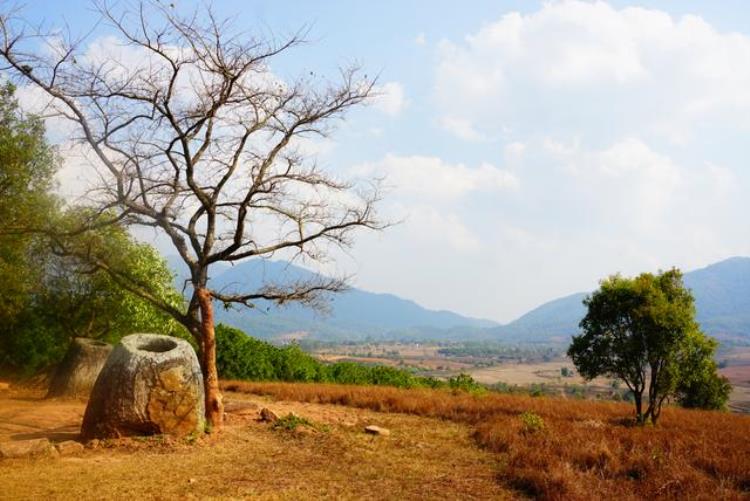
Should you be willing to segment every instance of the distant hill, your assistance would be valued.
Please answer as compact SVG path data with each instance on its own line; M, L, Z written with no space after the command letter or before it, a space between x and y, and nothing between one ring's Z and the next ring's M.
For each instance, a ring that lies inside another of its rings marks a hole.
M750 337L750 257L734 257L685 274L684 279L686 286L692 290L696 301L697 320L708 334L721 338ZM582 302L588 293L579 293L548 302L527 313L509 324L490 329L496 338L531 341L567 340L570 336L578 331L578 324L585 314L585 309Z
M238 308L229 310L217 309L217 320L237 327L253 335L264 338L290 337L337 341L373 339L450 340L454 341L499 339L517 342L565 342L578 331L578 324L586 313L582 302L588 293L577 293L545 303L506 325L501 325L492 321L467 317L453 312L429 310L412 301L390 294L374 293L355 288L329 297L330 315L322 315L296 304L281 308L259 301L257 309ZM697 318L706 332L722 339L750 338L750 257L735 257L685 274L685 282L696 298ZM267 282L282 282L307 279L316 276L313 272L285 262L256 260L232 266L222 265L215 267L211 279L212 287L225 291L254 289ZM173 269L182 270L182 264L174 258L169 260ZM177 283L182 286L185 273L178 273Z
M585 308L582 302L588 293L577 293L545 303L527 313L510 323L490 329L495 340L499 337L516 341L544 342L553 341L565 341L578 330L578 324L585 314Z
M217 309L216 313L218 320L237 327L255 336L269 338L295 332L300 337L309 337L328 340L360 340L366 338L400 338L431 339L450 338L464 334L464 329L481 331L487 328L500 325L492 321L467 317L448 311L438 311L425 308L412 301L390 294L375 293L354 288L344 292L327 296L330 313L325 315L295 304L280 308L263 301L258 302L256 310L239 307L229 310ZM210 281L212 288L227 291L254 290L265 283L284 283L315 278L316 274L303 268L281 261L253 260L233 266L222 265L215 268ZM178 273L177 282L181 285L185 274L178 272L184 268L178 259L170 258L170 264Z

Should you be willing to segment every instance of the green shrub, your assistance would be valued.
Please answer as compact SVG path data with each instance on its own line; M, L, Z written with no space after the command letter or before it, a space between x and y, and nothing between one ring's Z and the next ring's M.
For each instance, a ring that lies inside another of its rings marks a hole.
M535 433L540 432L546 429L545 423L542 417L530 411L527 411L518 416L522 423L522 433Z
M454 390L458 390L473 393L481 393L486 392L486 388L474 380L469 374L462 373L454 377L449 378L448 383L448 387Z
M316 428L313 423L304 417L298 416L292 413L290 413L285 416L278 418L273 424L273 428L283 430L290 431L294 431L297 427L302 426L307 426L312 428Z

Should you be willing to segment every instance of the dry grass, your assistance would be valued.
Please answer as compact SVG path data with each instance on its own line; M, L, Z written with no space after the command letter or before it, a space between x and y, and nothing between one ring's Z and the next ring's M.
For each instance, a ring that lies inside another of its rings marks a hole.
M293 402L269 402L267 398L229 393L225 395L230 408L225 432L193 443L158 438L118 441L73 457L0 460L0 499L247 499L508 499L513 494L496 481L497 455L476 447L471 428L463 424L401 414L381 414L365 409ZM9 431L0 440L14 440L19 435L15 430L36 428L38 434L53 437L60 425L78 426L85 402L40 401L36 397L0 398L0 420L5 420ZM257 412L246 414L233 410L240 399L268 407L281 416L293 412L315 424L315 428L303 427L296 431L281 430L256 420ZM388 438L363 434L364 425L375 424L392 430ZM44 410L45 416L29 410L34 406Z
M496 453L501 465L498 479L502 485L521 495L551 499L635 499L663 497L678 499L738 499L750 497L750 417L738 415L667 408L658 427L634 427L629 422L633 407L625 404L491 394L480 397L434 390L402 390L396 388L270 383L226 382L224 387L235 391L269 396L283 400L342 405L391 413L404 413L474 425L474 438L481 446ZM526 411L540 416L544 424L542 430L527 429L520 417Z

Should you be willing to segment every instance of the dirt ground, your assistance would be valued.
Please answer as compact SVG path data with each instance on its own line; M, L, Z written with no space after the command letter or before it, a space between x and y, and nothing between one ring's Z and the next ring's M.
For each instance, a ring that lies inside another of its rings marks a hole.
M284 401L272 402L261 397L228 393L226 397L228 411L225 432L196 441L155 438L107 441L73 456L0 460L0 499L110 499L133 498L166 499L233 498L292 499L334 498L343 499L504 499L512 496L497 483L497 457L476 447L468 427L445 421L398 414L386 414L346 407ZM0 391L0 441L46 438L53 442L77 439L85 403L77 401L42 400L39 392ZM282 416L292 412L311 421L312 427L303 426L294 431L278 429L257 420L258 410L265 406ZM391 436L365 435L362 428L370 423L391 429Z

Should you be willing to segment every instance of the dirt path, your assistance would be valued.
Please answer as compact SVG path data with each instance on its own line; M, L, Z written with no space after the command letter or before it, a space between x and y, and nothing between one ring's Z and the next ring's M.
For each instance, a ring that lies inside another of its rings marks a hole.
M223 498L306 499L319 498L356 499L500 499L510 497L496 482L497 458L477 448L470 436L469 428L455 423L398 414L386 414L345 407L294 402L272 402L250 395L228 394L227 429L221 435L190 445L184 441L165 443L159 439L135 440L109 448L107 444L72 457L13 460L0 460L0 499L57 499L148 498L161 499L218 497ZM44 437L57 441L75 438L84 408L83 402L43 401L36 395L6 395L0 397L0 441ZM295 431L279 430L257 420L257 409L264 406L282 415L292 412L313 422L314 428L303 427ZM392 430L388 437L365 435L362 430L370 423Z

